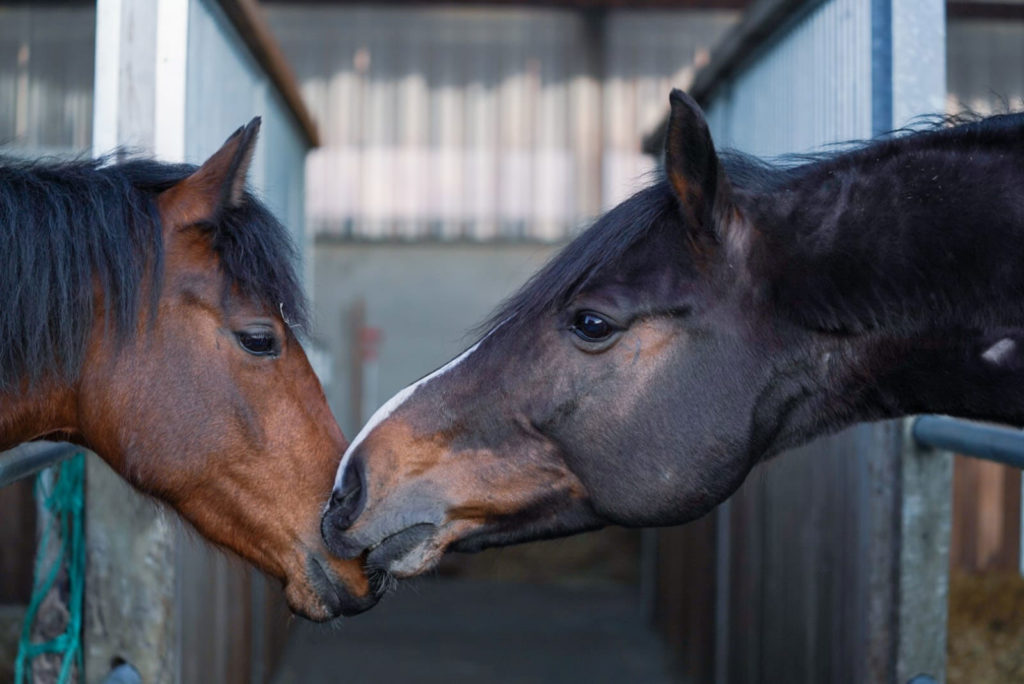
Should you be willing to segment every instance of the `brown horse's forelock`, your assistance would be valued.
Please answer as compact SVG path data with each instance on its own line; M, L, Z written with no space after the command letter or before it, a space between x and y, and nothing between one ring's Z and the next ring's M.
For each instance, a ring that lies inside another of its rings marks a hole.
M0 159L0 336L0 390L17 388L21 382L33 383L48 375L73 380L79 371L95 316L93 294L95 286L103 292L106 321L120 342L128 341L136 331L143 290L149 292L151 313L159 296L163 270L163 245L160 219L155 202L156 195L195 172L196 166L135 159L110 164L110 158L42 163ZM285 228L259 200L247 192L240 208L224 210L216 224L208 226L228 287L233 286L283 315L295 329L307 323L307 303L295 270L296 250Z

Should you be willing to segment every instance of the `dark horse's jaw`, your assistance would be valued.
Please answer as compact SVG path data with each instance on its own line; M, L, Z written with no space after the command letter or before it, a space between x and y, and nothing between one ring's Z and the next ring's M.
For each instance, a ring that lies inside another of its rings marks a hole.
M386 570L390 575L400 578L418 574L428 569L440 559L440 553L434 553L429 543L439 530L434 524L422 523L407 528L389 536L369 549L366 560L367 567Z

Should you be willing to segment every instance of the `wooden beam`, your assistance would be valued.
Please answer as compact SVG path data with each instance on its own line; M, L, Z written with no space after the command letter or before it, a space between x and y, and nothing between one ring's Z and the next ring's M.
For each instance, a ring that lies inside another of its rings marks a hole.
M984 1L980 2L962 1L947 2L946 8L948 18L967 19L996 19L1024 21L1024 2L996 2Z
M318 147L321 143L317 126L300 93L294 73L280 48L269 27L261 6L256 0L219 0L219 4L256 60L265 71L281 95L302 131L305 138L310 147Z
M377 0L374 5L385 5L426 6L435 5L460 6L507 6L528 7L532 6L585 9L650 9L654 8L675 10L684 9L706 9L711 10L734 9L743 9L750 4L752 0L523 0L488 0L484 2L477 0ZM301 4L312 6L366 4L365 0L301 0Z

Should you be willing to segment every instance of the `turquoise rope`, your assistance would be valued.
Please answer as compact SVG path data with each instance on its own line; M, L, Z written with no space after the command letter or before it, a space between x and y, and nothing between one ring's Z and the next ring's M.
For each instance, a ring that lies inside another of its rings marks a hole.
M77 664L80 679L83 671L83 651L81 641L81 632L85 575L85 554L83 520L84 506L84 453L80 452L55 468L52 489L49 493L43 492L42 475L37 478L35 491L51 514L42 534L36 557L33 591L23 624L15 670L15 684L24 684L26 676L31 676L31 660L44 653L63 653L63 660L58 683L65 684L70 681L73 664ZM64 633L47 642L31 643L31 629L43 600L53 587L60 569L66 562L70 588L68 624ZM53 530L58 525L60 532L60 547L56 558L44 569L44 554Z

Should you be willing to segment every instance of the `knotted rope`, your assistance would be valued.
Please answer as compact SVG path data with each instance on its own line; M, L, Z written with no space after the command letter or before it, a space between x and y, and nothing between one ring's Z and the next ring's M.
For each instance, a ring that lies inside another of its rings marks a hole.
M73 664L77 664L80 679L83 672L83 655L81 635L85 575L84 516L84 453L80 452L53 468L52 484L48 493L44 491L44 472L36 478L36 491L50 515L43 530L37 551L32 594L23 624L15 670L15 683L22 684L31 676L31 662L40 654L64 654L58 682L64 684L70 681ZM31 634L40 606L53 587L61 568L66 565L69 584L68 623L63 634L44 642L32 643ZM60 541L58 553L47 565L46 558L50 537L59 528Z

